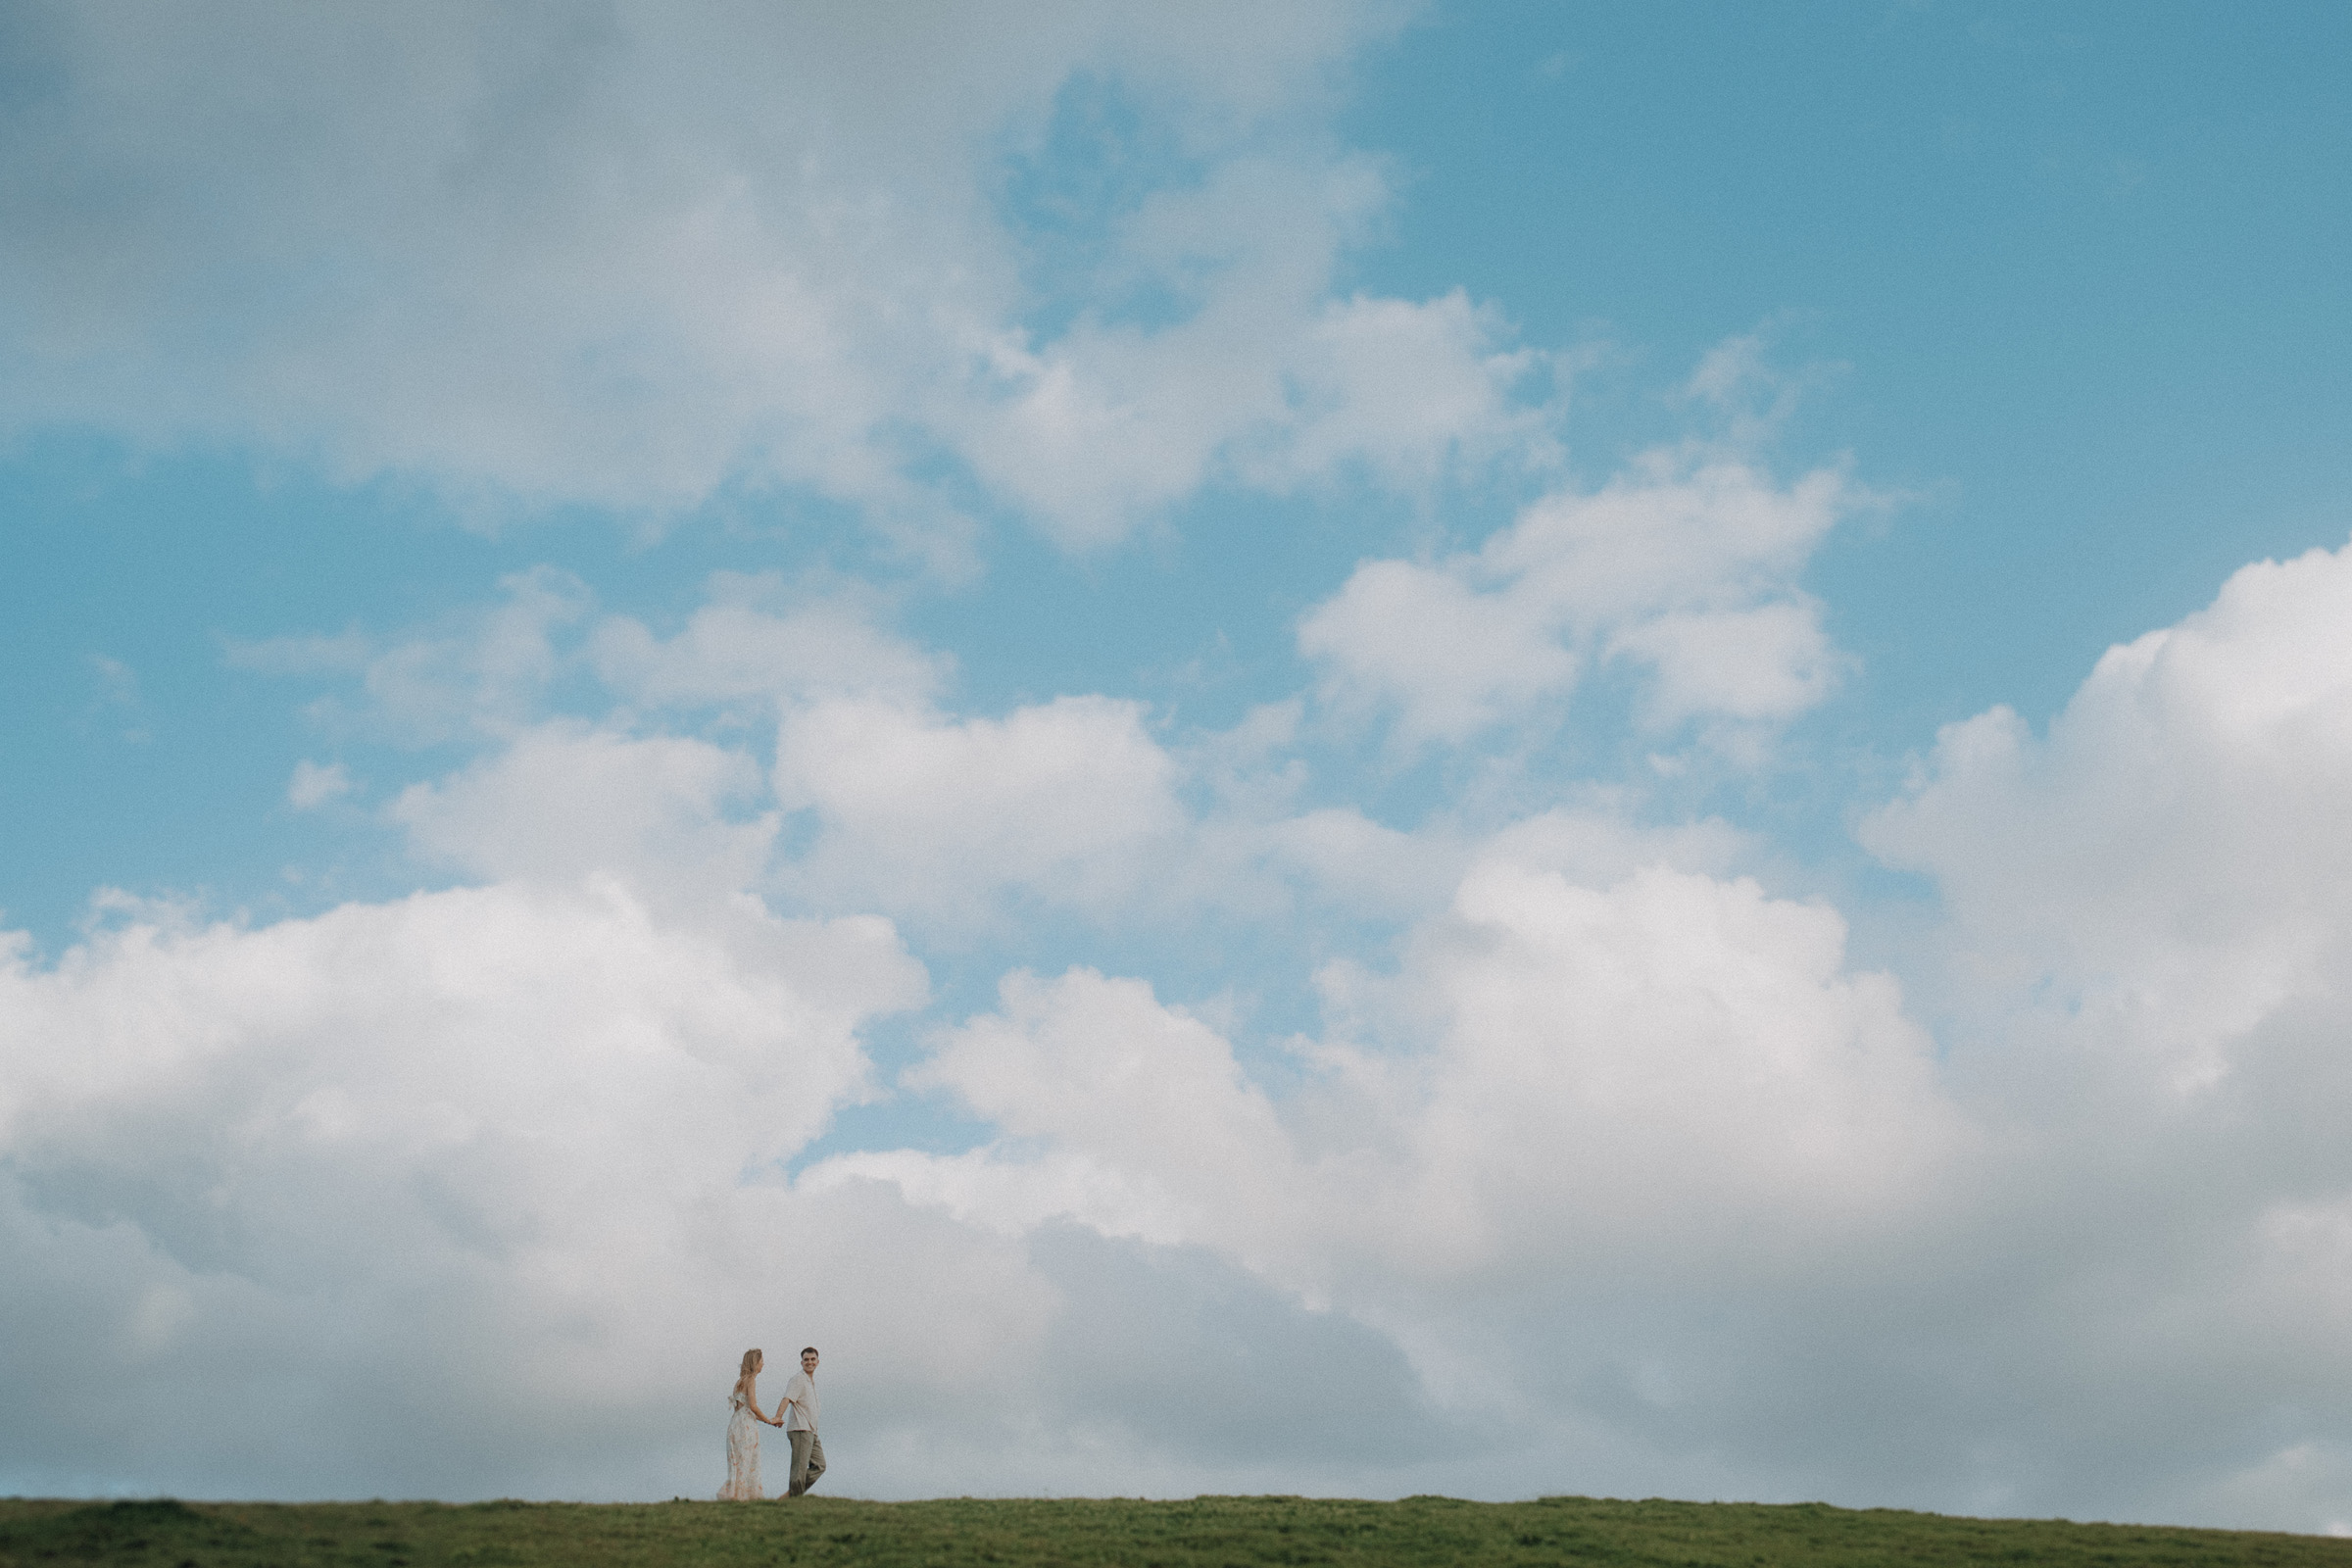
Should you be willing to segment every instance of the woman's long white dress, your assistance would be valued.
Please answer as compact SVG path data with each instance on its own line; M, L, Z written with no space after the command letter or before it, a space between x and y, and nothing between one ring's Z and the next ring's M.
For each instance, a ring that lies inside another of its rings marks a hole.
M718 1500L761 1500L762 1494L759 1471L760 1447L758 1421L744 1393L738 1388L730 1393L729 1405L731 1412L726 1441L728 1471L726 1484L718 1494Z

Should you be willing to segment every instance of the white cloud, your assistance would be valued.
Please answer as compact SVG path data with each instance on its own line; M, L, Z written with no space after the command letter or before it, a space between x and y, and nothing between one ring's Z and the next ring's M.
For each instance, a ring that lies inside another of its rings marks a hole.
M350 794L353 784L343 763L320 764L304 760L297 762L286 791L288 803L298 810L313 810Z
M394 801L389 814L408 830L412 846L424 859L453 864L482 879L572 882L600 872L625 876L638 887L706 897L755 885L765 867L777 824L772 811L741 821L729 812L761 799L760 769L748 756L696 740L672 737L634 738L557 721L517 735L509 746L444 781L410 786Z
M1039 906L1147 925L1216 909L1266 919L1305 899L1382 918L1407 917L1444 897L1467 851L1449 828L1402 833L1351 807L1302 805L1297 701L1263 706L1234 728L1162 745L1137 702L1071 695L997 716L959 714L939 705L953 662L879 625L886 606L864 586L719 573L675 630L663 637L633 616L598 615L592 598L565 574L542 568L506 578L504 601L391 636L286 637L231 650L241 666L353 683L311 705L322 723L413 744L470 738L483 748L470 765L401 789L387 811L420 860L490 878L573 879L599 870L629 875L643 888L696 895L762 885L811 908L842 912L881 909L961 937ZM599 685L612 703L596 721L551 716L559 694L576 706ZM772 772L753 760L774 735Z
M835 697L917 704L937 693L954 667L952 659L911 645L881 625L888 607L860 583L827 581L788 586L773 574L713 573L698 605L666 638L634 616L599 613L594 594L568 572L545 564L500 579L501 599L382 637L352 629L336 636L297 635L229 645L230 664L280 676L357 684L357 691L334 691L311 705L311 717L328 726L411 746L510 741L545 719L565 683L591 678L616 706L606 716L613 725L715 717L730 731L764 728L783 707Z
M948 567L969 566L965 523L925 475L950 452L1059 539L1110 540L1217 470L1289 485L1350 463L1401 483L1423 483L1456 452L1491 452L1536 430L1509 395L1527 363L1466 300L1330 299L1334 257L1387 198L1376 168L1328 151L1312 112L1324 74L1396 25L1404 7L1332 2L1280 8L1027 5L832 15L722 4L492 16L445 4L333 18L266 3L139 22L65 7L28 16L16 41L45 90L13 118L0 273L0 425L87 422L155 445L197 437L318 458L337 476L409 475L486 512L578 502L665 514L730 486L801 486L857 506L885 535ZM1042 157L1057 92L1076 78L1113 83L1182 155L1134 212L1106 212L1106 270L1071 285L1100 308L1143 287L1179 301L1177 318L1145 329L1092 313L1043 339L1024 321L1024 230L995 204L1004 155Z
M1946 728L1919 787L1864 823L1863 840L1888 862L1934 874L1954 918L1966 965L2000 982L2003 996L2055 992L2134 1051L2156 1054L2188 1085L2222 1073L2257 1025L2298 1003L2339 996L2339 976L2352 970L2352 838L2342 807L2352 789L2352 549L2247 566L2232 577L2211 608L2109 652L2041 739L2004 708Z
M1833 912L1766 899L1754 885L1651 868L1602 890L1493 858L1469 873L1449 913L1426 926L1395 977L1338 969L1329 980L1342 1042L1302 1048L1310 1086L1278 1106L1240 1070L1228 1042L1193 1015L1159 1004L1143 983L1077 970L1050 983L1019 973L1004 981L1001 1010L946 1033L911 1084L950 1090L1006 1140L994 1156L843 1155L811 1175L820 1188L855 1175L897 1182L910 1199L1006 1229L1060 1215L1112 1234L1213 1248L1313 1303L1340 1305L1405 1337L1443 1336L1454 1315L1497 1289L1525 1290L1597 1269L1644 1282L1788 1281L1861 1235L1886 1235L1972 1138L1938 1087L1925 1036L1904 1018L1891 981L1841 972L1842 925ZM1487 1331L1539 1334L1534 1320Z
M1749 724L1784 721L1820 702L1844 666L1821 626L1821 606L1796 583L1803 564L1833 523L1866 500L1838 468L1816 469L1785 488L1737 454L1692 447L1651 452L1595 493L1558 492L1537 501L1479 550L1423 564L1390 560L1362 563L1340 592L1300 620L1298 647L1322 668L1322 696L1342 709L1395 708L1397 737L1408 749L1434 741L1457 743L1498 725L1536 717L1598 666L1618 661L1644 670L1643 709L1649 726L1666 730L1691 719Z
M1468 852L1448 826L1400 832L1350 807L1302 806L1296 794L1302 777L1288 725L1296 710L1281 704L1279 734L1252 735L1268 712L1247 718L1233 731L1163 747L1137 703L1090 694L1020 707L1000 717L951 715L929 707L879 701L820 700L788 710L780 726L773 793L781 810L806 813L807 838L777 873L779 888L820 909L878 908L958 942L1042 908L1079 911L1101 926L1171 930L1204 914L1254 922L1280 919L1306 903L1355 918L1407 919L1444 896Z
M1630 819L1638 799L1625 791L1592 791L1589 800L1524 817L1493 834L1482 847L1483 859L1563 877L1586 888L1615 886L1644 868L1656 867L1725 878L1754 857L1761 846L1718 817L1643 827Z
M2041 1511L2325 1528L2350 1438L2330 1413L2352 1382L2352 1164L2341 1137L2352 882L2352 549L2246 568L2208 610L2108 655L2043 739L2003 711L1952 727L1914 790L1864 826L1880 855L1937 877L1952 922L1922 950L1921 974L1952 1035L1940 1052L1906 1014L1891 979L1844 967L1840 917L1726 875L1752 848L1722 825L1634 834L1613 811L1546 813L1472 847L1450 910L1421 922L1393 973L1343 961L1325 972L1327 1036L1261 1079L1298 1085L1271 1097L1202 1018L1093 972L1008 982L1000 1009L944 1035L915 1082L951 1091L1002 1136L959 1156L866 1152L816 1167L811 1184L881 1179L920 1203L1011 1235L1073 1224L1157 1246L1207 1248L1299 1300L1376 1325L1407 1350L1441 1410L1502 1439L1481 1473L1541 1487L1567 1462L1591 1485Z
M1259 822L1211 820L1203 830L1212 858L1222 840L1231 839L1236 863L1228 870L1228 898L1240 893L1246 885L1240 868L1254 859L1273 873L1294 875L1304 889L1340 910L1372 917L1410 918L1443 900L1466 854L1460 841L1442 827L1407 832L1386 826L1355 808L1328 807Z
M1280 460L1292 474L1310 478L1351 462L1363 464L1400 489L1427 488L1458 462L1478 462L1518 446L1535 463L1554 458L1541 410L1512 401L1519 381L1550 367L1548 359L1527 349L1505 350L1508 333L1495 309L1474 305L1459 289L1421 303L1358 295L1327 305L1310 330L1310 348L1293 373L1304 386L1301 427Z
M858 1182L887 1183L915 1206L943 1210L960 1221L1003 1234L1020 1236L1058 1220L1070 1220L1099 1235L1174 1247L1186 1240L1185 1215L1176 1200L1156 1184L1078 1154L1057 1152L1019 1162L1007 1162L984 1149L943 1156L904 1149L837 1154L808 1169L799 1184L808 1191L824 1194Z
M1927 1037L1903 1017L1898 991L1886 976L1842 973L1843 923L1834 911L1768 899L1757 886L1653 867L1600 890L1505 860L1487 860L1465 878L1449 917L1425 930L1399 983L1334 976L1342 1013L1374 1038L1395 1035L1394 1019L1427 1018L1441 1040L1434 1059L1409 1065L1362 1055L1347 1062L1352 1074L1376 1074L1411 1112L1421 1175L1416 1228L1464 1265L1525 1267L1530 1255L1581 1242L1587 1259L1761 1248L1791 1264L1827 1235L1899 1210L1955 1148L1961 1129L1936 1081Z
M564 599L441 628L382 690L495 748L393 807L415 849L490 883L245 931L113 900L86 945L1 978L0 1136L0 1307L40 1356L1 1360L0 1473L35 1491L116 1474L197 1492L280 1475L283 1490L537 1491L624 1495L714 1485L715 1387L742 1343L820 1341L868 1378L842 1401L875 1491L1238 1488L1669 1491L2323 1525L2352 1439L2330 1414L2352 1391L2352 1166L2341 1140L2352 875L2352 550L2247 568L2206 612L2108 655L2044 737L1999 711L1952 728L1911 791L1863 829L1880 855L1939 880L1951 918L1912 958L1940 1045L1908 1016L1893 979L1848 963L1842 916L1741 876L1769 852L1721 821L1640 826L1641 799L1597 790L1482 837L1443 820L1410 835L1309 796L1296 702L1256 709L1231 731L1163 746L1136 704L1079 696L976 717L936 707L940 668L854 606L726 586L667 638ZM1260 932L1314 903L1410 927L1393 954L1335 941L1319 1028L1282 1044L1088 966L1006 978L995 1006L939 1031L896 1092L949 1097L987 1130L975 1150L849 1149L781 1175L870 1083L857 1032L924 996L923 976L886 920L778 921L746 888L962 930L1042 905L1144 923L1205 908ZM1373 1383L1423 1421L1480 1435L1477 1454L1407 1471L1363 1443L1354 1390ZM1227 1418L1139 1418L1222 1342L1282 1362ZM209 1413L233 1440L207 1447L119 1422L71 1368L88 1364ZM529 691L599 667L635 708L603 725L548 719ZM777 713L773 777L739 741L651 731L669 710ZM1711 581L1802 556L1803 521L1759 504ZM400 1418L347 1432L330 1410L354 1387ZM776 811L806 812L807 839L778 866ZM364 643L339 663L363 678L404 644ZM935 1415L966 1402L992 1412L978 1437ZM269 1446L284 1430L329 1434L290 1461ZM457 1415L475 1446L416 1444ZM561 1442L526 1442L552 1407L571 1417Z
M1296 1175L1272 1104L1240 1070L1225 1040L1198 1019L1158 1004L1147 984L1077 970L1050 983L1016 972L1000 986L1002 1010L950 1032L911 1081L916 1086L947 1088L1010 1140L1041 1143L1127 1185L1139 1200L1162 1209L1160 1239L1219 1243L1263 1266L1268 1257L1250 1258L1261 1215Z
M827 1350L829 1435L854 1492L1231 1489L1255 1475L1327 1491L1369 1453L1367 1415L1420 1409L1396 1350L1356 1323L1308 1312L1206 1254L1151 1254L1065 1230L1009 1238L913 1210L871 1180L787 1186L776 1167L866 1088L859 1029L922 1000L925 977L882 920L779 921L740 900L711 903L684 924L609 879L574 888L514 884L424 895L255 929L201 924L119 900L114 926L42 967L13 939L0 981L0 1306L12 1328L0 1360L0 1476L22 1491L161 1487L185 1495L248 1494L262 1475L273 1495L705 1495L720 1478L723 1392L744 1345L818 1343ZM1156 1400L1241 1343L1280 1356L1234 1398L1170 1417Z
M312 716L333 727L356 729L413 746L512 735L540 715L549 690L571 656L564 644L566 632L590 616L594 597L575 576L544 564L501 578L502 602L443 617L439 623L382 643L355 629L336 636L299 635L229 644L225 659L234 667L292 677L358 677L362 690L358 702L330 697L311 707Z
M1217 475L1284 491L1354 467L1407 491L1428 489L1456 465L1518 449L1534 460L1549 454L1543 411L1513 401L1539 357L1504 347L1504 323L1458 292L1426 301L1326 297L1340 250L1387 199L1381 173L1365 161L1321 165L1238 159L1196 189L1153 196L1126 227L1125 264L1184 296L1190 310L1175 323L1152 328L1084 318L1060 339L1035 350L1008 339L992 348L988 366L1007 395L961 411L960 445L979 472L1070 545L1101 545Z
M1137 983L1076 969L1058 979L1008 978L999 1009L943 1034L914 1082L948 1090L999 1130L995 1147L948 1157L904 1151L836 1156L802 1178L813 1193L885 1182L915 1202L999 1234L1042 1236L1068 1224L1164 1250L1206 1249L1305 1305L1377 1327L1407 1353L1437 1414L1495 1443L1467 1491L1540 1490L1572 1464L1582 1485L1740 1495L1807 1495L2009 1512L2052 1506L2130 1517L2324 1523L2343 1434L2322 1412L2352 1372L2342 1348L2352 1200L2284 1200L2283 1171L2343 1170L2331 1110L2307 1101L2328 1074L2341 1020L2272 1037L2263 1091L2158 1130L2127 1083L2052 1105L2034 1123L1966 1069L1948 1078L1887 977L1846 970L1835 912L1767 897L1754 884L1652 866L1587 886L1506 852L1472 867L1450 911L1424 924L1394 974L1331 973L1333 1042L1299 1048L1304 1086L1270 1098L1214 1029ZM1573 856L1590 835L1556 822L1523 837ZM2281 1425L2281 1399L2315 1412ZM2284 1146L2266 1172L2257 1146Z
M711 580L707 600L672 638L659 639L634 617L611 616L597 623L589 652L604 684L626 701L652 708L774 704L840 697L918 702L932 697L942 683L950 661L907 645L875 625L879 606L855 583L829 583L814 592L787 593L775 578L720 573Z
M0 1471L49 1485L237 1487L262 1464L304 1492L470 1491L489 1465L516 1484L571 1490L644 1485L645 1449L623 1477L601 1467L588 1431L629 1409L649 1420L654 1454L715 1418L732 1341L783 1313L824 1314L810 1268L848 1236L757 1172L806 1144L865 1082L858 1028L922 1001L925 979L884 921L786 922L738 906L678 929L610 880L571 890L503 886L432 894L248 930L139 910L44 969L14 954L0 976L0 1202L12 1334Z
M780 734L773 786L783 808L816 812L818 837L790 873L795 888L832 904L871 901L885 907L956 922L980 918L1004 890L1101 911L1133 898L1161 842L1185 828L1189 815L1175 797L1176 764L1145 729L1141 708L1134 704L1089 695L1017 709L1002 718L952 719L924 710L867 701L817 701L787 715Z
M1784 600L1750 609L1666 612L1624 628L1609 640L1609 652L1649 664L1656 678L1649 709L1653 722L1670 725L1689 718L1715 715L1743 720L1783 720L1814 707L1833 686L1842 664L1821 625L1819 606L1809 600Z
M2006 709L1948 727L1912 790L1862 824L1864 842L1888 862L1933 875L1948 917L1915 966L1951 1023L1954 1074L2031 1156L2019 1179L2036 1193L2065 1193L2074 1271L2113 1302L2111 1322L2082 1311L2054 1313L2033 1332L2067 1344L2083 1425L2153 1472L2171 1469L2182 1513L2240 1521L2294 1519L2313 1529L2328 1518L2347 1436L2330 1415L2352 1376L2343 1348L2352 1299L2352 1158L2345 1155L2343 1041L2352 1037L2352 832L2341 805L2352 792L2352 549L2244 567L2206 610L2109 652L2041 737ZM2195 1450L2147 1451L2133 1425L2211 1434ZM2064 1224L2037 1200L2031 1223L2045 1233Z
M1572 688L1582 667L1578 654L1561 644L1545 606L1480 591L1451 570L1400 561L1378 561L1360 564L1338 594L1308 613L1298 632L1300 652L1324 667L1324 697L1346 708L1393 701L1400 709L1398 724L1407 746L1431 740L1459 743Z

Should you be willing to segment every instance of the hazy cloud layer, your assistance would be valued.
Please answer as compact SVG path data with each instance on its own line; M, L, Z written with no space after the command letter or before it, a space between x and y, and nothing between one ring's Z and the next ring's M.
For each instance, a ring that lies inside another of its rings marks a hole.
M284 4L224 5L147 18L63 5L19 11L6 39L27 90L10 95L0 265L0 420L13 430L86 421L150 444L259 439L357 479L387 473L425 483L485 515L578 501L662 517L729 487L804 486L859 507L884 535L946 565L966 561L958 504L919 475L952 459L1037 527L1076 545L1113 540L1215 471L1284 487L1352 463L1404 485L1425 482L1458 448L1483 454L1531 428L1509 396L1531 362L1458 293L1424 301L1329 297L1336 254L1389 200L1376 164L1328 152L1299 110L1352 46L1393 29L1401 7L1324 4L1204 12L1043 3L980 14L942 4L851 19L619 3L488 16L461 6L331 19ZM1078 216L1104 232L1092 292L1168 294L1176 313L1153 321L1091 313L1054 333L1030 326L1023 235L998 211L1005 162L1035 155L1071 82L1107 81L1170 131L1170 166L1136 201Z

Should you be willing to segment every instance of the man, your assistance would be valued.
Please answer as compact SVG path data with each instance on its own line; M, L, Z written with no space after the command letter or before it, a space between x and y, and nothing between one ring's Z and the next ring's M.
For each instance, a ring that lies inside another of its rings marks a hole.
M788 1497L799 1497L814 1485L826 1468L823 1449L818 1434L818 1397L814 1382L819 1356L814 1347L808 1347L801 1353L801 1370L786 1383L783 1397L788 1414L784 1422L791 1446Z

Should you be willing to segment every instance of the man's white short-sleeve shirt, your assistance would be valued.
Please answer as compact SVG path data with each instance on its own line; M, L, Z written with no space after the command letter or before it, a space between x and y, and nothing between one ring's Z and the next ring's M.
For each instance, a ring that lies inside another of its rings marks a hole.
M818 1396L813 1379L805 1372L795 1372L786 1385L785 1394L789 1411L786 1422L786 1430L818 1430Z

